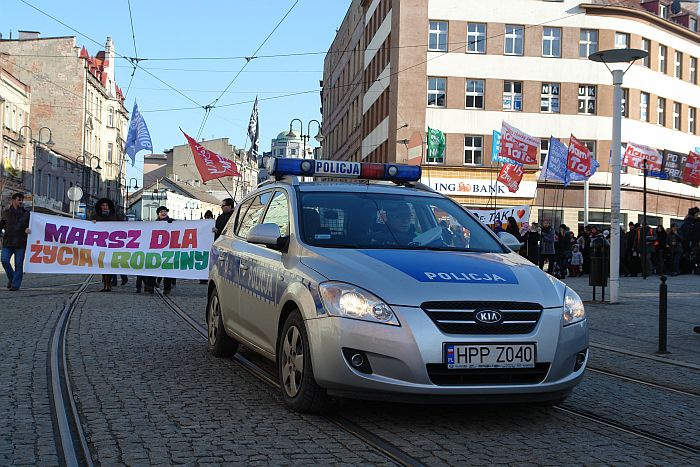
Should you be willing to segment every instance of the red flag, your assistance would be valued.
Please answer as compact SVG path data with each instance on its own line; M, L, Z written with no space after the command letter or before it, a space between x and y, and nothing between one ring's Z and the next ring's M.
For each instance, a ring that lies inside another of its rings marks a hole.
M646 146L629 142L623 157L622 165L642 170L644 167L643 161L647 160L647 170L652 171L660 171L662 164L662 157L656 149Z
M682 178L683 183L689 184L695 187L700 187L700 155L696 153L691 151L689 154L684 167Z
M195 140L188 135L180 128L183 134L186 138L190 146L198 170L204 182L215 179L228 176L241 176L237 169L236 164L231 160L223 157L205 148Z
M567 169L572 172L588 177L591 177L591 158L589 149L572 134L570 137L567 159Z
M511 164L504 164L502 167L497 180L507 186L508 190L512 193L517 192L524 173L523 165Z
M499 156L510 159L521 164L533 164L537 163L537 159L540 151L540 139L531 136L510 125L503 120L501 134L501 146Z

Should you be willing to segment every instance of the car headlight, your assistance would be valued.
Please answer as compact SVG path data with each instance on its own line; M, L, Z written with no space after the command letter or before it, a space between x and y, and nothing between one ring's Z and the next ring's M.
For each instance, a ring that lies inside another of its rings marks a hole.
M319 285L320 294L324 305L330 315L362 320L392 325L400 326L400 325L390 306L373 294L363 289L350 284L338 282L326 282Z
M583 302L576 292L571 289L572 288L567 287L564 301L563 324L565 326L581 321L585 318L585 311Z

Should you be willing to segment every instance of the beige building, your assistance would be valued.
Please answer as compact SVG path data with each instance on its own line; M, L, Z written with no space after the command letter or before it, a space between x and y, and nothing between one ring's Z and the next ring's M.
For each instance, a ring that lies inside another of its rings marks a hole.
M625 76L622 133L622 140L683 154L700 146L698 128L700 39L697 10L672 13L670 1L590 1L500 0L496 3L471 0L353 0L325 60L322 98L324 153L335 159L422 163L425 181L472 209L529 204L532 218L540 216L563 220L572 227L583 220L583 186L577 182L564 191L561 185L538 183L539 165L528 167L520 190L512 195L495 181L499 166L491 161L493 134L504 121L542 140L540 164L547 153L550 134L566 143L572 134L587 145L602 166L590 182L590 222L609 223L610 189L609 156L612 136L612 77L604 65L587 60L588 55L598 50L627 47L648 50L649 58L634 64ZM667 224L673 219L681 218L700 197L700 190L680 183L651 179L647 199L650 225ZM642 208L641 176L632 168L622 175L622 221L640 221ZM427 127L439 129L447 135L445 156L431 162L422 158ZM471 190L454 190L461 185Z
M2 152L2 158L0 162L0 209L4 207L13 193L26 191L23 181L23 174L32 157L31 150L31 145L22 143L19 139L21 127L27 124L29 120L31 97L31 88L7 71L0 62L0 148Z
M77 48L75 37L63 37L41 38L38 33L20 31L19 39L0 40L0 64L19 79L32 86L31 115L29 122L35 139L39 138L39 130L43 127L50 129L56 152L82 167L83 174L82 187L85 194L83 200L89 207L101 196L111 197L123 208L123 186L121 182L125 175L124 146L127 128L128 114L124 106L124 97L115 80L114 47L111 38L107 38L104 50L91 57L86 48ZM47 140L47 133L45 129L42 138Z

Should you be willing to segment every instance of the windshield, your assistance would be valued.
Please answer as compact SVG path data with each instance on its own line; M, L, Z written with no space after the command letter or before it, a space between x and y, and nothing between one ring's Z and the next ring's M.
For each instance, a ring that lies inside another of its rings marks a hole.
M442 198L399 194L312 192L305 192L300 195L301 209L301 234L305 243L313 246L362 249L375 248L449 250L463 251L505 252L499 242L493 238L479 222L471 217L460 207L448 199Z

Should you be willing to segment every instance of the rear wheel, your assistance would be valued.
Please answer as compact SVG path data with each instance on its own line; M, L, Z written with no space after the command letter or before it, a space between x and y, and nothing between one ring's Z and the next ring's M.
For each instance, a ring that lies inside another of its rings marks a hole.
M216 357L231 357L237 352L239 343L226 334L223 323L220 302L217 291L215 288L210 295L208 302L207 313L208 343L208 349L210 353Z
M285 405L296 412L309 413L320 413L329 407L330 401L325 389L316 384L311 361L308 337L301 314L296 310L290 314L285 322L279 342L277 352L277 360L278 374L281 385L281 390Z

